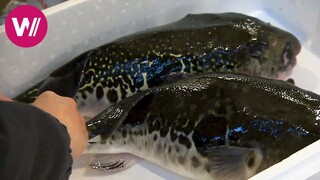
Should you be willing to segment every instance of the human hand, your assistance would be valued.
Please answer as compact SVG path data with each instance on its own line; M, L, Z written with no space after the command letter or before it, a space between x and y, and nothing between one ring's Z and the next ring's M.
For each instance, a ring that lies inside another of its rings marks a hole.
M52 115L60 121L60 123L64 124L67 128L71 141L71 145L70 145L72 152L73 159L77 159L84 151L88 140L88 133L86 129L84 118L80 114L77 109L77 105L75 101L71 98L65 97L60 96L51 91L47 91L38 96L38 97L32 104L42 110Z
M0 101L12 101L12 99L8 98L8 97L1 93L0 94Z

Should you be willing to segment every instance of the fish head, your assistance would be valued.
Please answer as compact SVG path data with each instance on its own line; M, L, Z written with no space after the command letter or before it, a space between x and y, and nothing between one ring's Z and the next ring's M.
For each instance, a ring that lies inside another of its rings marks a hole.
M255 170L255 173L261 172L265 169L270 167L293 154L312 143L320 139L319 133L314 133L309 131L301 126L297 125L292 126L281 120L266 119L262 120L255 120L250 123L246 129L247 134L241 138L240 138L238 142L240 147L258 150L260 156L257 156L257 153L252 153L247 155L247 161L244 161L244 165L250 170Z
M280 133L277 135L273 135L272 133L276 134L279 129L274 128L274 131L270 130L265 130L270 127L262 127L263 125L268 126L273 126L269 124L275 124L280 122L270 122L263 121L254 123L260 123L260 125L252 125L252 129L246 129L247 134L234 143L230 135L230 144L227 146L221 146L225 149L219 153L215 153L211 156L216 158L209 159L214 165L214 169L218 169L213 175L219 179L247 179L272 166L313 142L319 139L319 136L311 135L298 128L288 128L286 133ZM234 133L234 129L230 129L230 134ZM255 126L260 126L260 131L253 128L258 128ZM235 130L238 131L239 127Z
M238 45L241 44L237 49L236 65L238 69L238 73L243 73L263 77L275 79L282 79L282 80L290 75L292 69L296 64L296 55L300 52L301 48L300 42L297 37L290 33L281 29L280 29L258 19L251 17L242 18L239 22L233 25L233 30L235 27L238 31L239 39Z
M250 48L251 58L258 60L258 64L260 65L260 69L262 76L274 79L280 79L282 80L287 78L291 74L293 67L297 64L296 57L300 53L301 47L299 40L295 36L290 33L271 26L263 26L258 38L262 40L258 41L253 40Z
M257 169L257 173L283 160L307 146L320 139L320 128L319 124L320 118L320 96L311 92L303 90L295 86L283 81L274 80L270 80L259 78L261 80L260 89L263 89L263 94L256 91L254 96L256 100L250 100L250 94L246 95L242 94L243 95L236 100L241 104L239 110L243 107L243 112L239 111L233 121L229 121L228 140L230 145L246 148L258 149L262 157L262 161L255 161L256 157L252 156L250 161L255 163L260 162ZM270 96L266 95L265 90L268 92L274 92ZM271 86L266 84L273 82ZM251 93L252 91L246 91Z
M262 142L260 142L264 150L263 155L263 160L257 171L258 172L260 172L267 168L268 168L275 164L279 163L279 160L282 160L288 157L312 143L318 140L319 138L319 134L318 136L312 135L306 135L299 134L302 132L290 132L273 139L267 139Z

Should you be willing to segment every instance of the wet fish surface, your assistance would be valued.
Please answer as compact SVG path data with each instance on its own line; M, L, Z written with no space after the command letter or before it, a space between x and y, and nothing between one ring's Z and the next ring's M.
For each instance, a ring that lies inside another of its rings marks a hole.
M32 102L38 95L47 90L53 91L60 95L75 98L81 111L85 114L95 115L103 110L111 104L115 103L138 92L162 84L170 79L170 73L190 73L219 72L242 73L257 76L272 78L278 78L289 72L296 63L296 56L299 52L301 47L298 39L291 34L253 17L236 13L224 13L220 14L191 14L176 22L129 35L84 53L50 74L48 78L18 96L16 100L24 102Z
M186 177L194 179L246 179L274 164L286 158L295 152L316 141L320 138L320 96L308 91L303 90L287 82L243 75L210 73L192 76L138 93L111 106L86 124L91 138L101 136L100 147L114 147L141 157L162 167Z

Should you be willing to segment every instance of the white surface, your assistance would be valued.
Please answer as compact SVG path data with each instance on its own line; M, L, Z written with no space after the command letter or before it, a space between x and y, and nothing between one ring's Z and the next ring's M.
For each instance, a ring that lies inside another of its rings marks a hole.
M250 180L259 180L266 179L275 180L279 179L284 180L293 180L310 179L308 180L315 179L320 179L319 173L320 161L320 141L318 141L298 152L288 158L264 171L251 178Z
M4 27L0 25L0 91L12 96L17 94L33 84L41 80L53 70L71 59L85 50L101 45L124 35L151 27L175 21L190 13L199 13L238 12L254 16L286 29L298 36L303 46L302 50L298 57L298 65L294 68L292 76L298 86L320 94L320 51L316 51L320 46L320 39L318 34L320 30L320 1L312 0L305 1L301 0L264 1L260 0L248 0L244 1L232 0L178 0L174 1L164 0L137 0L133 1L127 0L72 0L65 3L55 6L44 11L48 19L49 28L47 36L41 44L33 48L25 49L14 46L7 38L4 32ZM304 179L310 177L310 179L320 179L319 169L320 161L319 145L315 144L302 152L298 153L259 175L256 179ZM108 176L84 176L85 168L74 168L71 179L143 179L184 179L177 175L142 160L139 164L124 172Z

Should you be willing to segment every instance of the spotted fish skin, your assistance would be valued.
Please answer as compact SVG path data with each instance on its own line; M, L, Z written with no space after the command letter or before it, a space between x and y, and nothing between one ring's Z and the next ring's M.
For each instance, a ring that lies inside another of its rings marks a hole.
M59 94L75 98L79 104L79 108L89 112L95 109L99 112L108 106L142 90L159 85L166 82L171 73L182 73L225 72L242 73L257 76L272 78L276 78L281 74L289 71L296 63L296 56L301 48L298 39L291 34L252 17L235 13L225 13L223 14L208 14L188 15L179 21L140 32L118 39L112 42L82 54L71 62L57 70L45 80L21 95L16 99L26 102L32 102L37 95L45 90L53 90ZM70 85L66 89L65 84Z
M87 123L91 138L100 135L102 139L101 146L108 147L112 146L141 157L179 174L194 179L246 179L268 167L282 160L297 151L320 138L320 96L308 91L303 90L286 82L242 75L224 74L216 74L212 73L190 77L169 84L144 91L115 104Z

